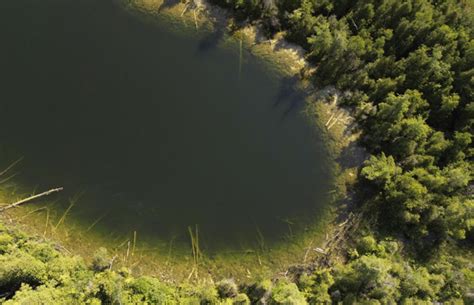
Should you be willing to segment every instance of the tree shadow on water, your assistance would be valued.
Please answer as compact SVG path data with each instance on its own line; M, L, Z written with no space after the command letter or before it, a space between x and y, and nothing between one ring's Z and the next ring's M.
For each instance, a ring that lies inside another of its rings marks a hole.
M162 10L171 8L177 5L182 1L180 0L164 0L162 4L159 6L158 11L159 12L163 11Z
M199 42L197 48L197 52L200 53L205 53L210 51L211 50L216 48L221 40L223 39L225 32L225 30L221 27L214 27L217 29L212 31L203 37Z
M293 112L303 106L308 95L309 94L298 88L298 83L300 82L300 78L297 76L292 76L290 77L283 77L280 82L277 96L273 104L273 108L284 107L285 109L282 115L282 121L287 117Z

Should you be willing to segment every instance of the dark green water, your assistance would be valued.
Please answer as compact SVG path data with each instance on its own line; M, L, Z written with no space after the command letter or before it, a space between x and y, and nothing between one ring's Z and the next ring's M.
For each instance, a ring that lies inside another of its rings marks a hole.
M165 23L151 24L133 16L112 0L6 0L0 2L0 144L1 164L6 165L20 155L24 157L17 183L40 190L58 186L66 188L55 205L60 210L68 206L68 198L82 194L70 215L86 226L105 215L95 228L105 233L121 234L137 230L141 238L169 240L174 236L182 240L188 240L187 226L199 224L201 243L210 248L224 246L238 247L255 241L259 229L267 243L279 241L288 231L287 219L304 225L314 220L325 204L331 178L328 168L328 157L318 131L302 115L302 95L289 88L287 80L268 72L257 59L246 53L242 73L239 78L239 52L216 47L214 41L219 35L203 32L181 35L168 31Z

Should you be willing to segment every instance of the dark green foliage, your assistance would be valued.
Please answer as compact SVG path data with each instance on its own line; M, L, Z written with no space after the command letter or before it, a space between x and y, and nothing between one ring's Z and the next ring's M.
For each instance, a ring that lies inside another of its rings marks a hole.
M358 239L356 243L356 249L351 249L352 257L347 263L338 265L330 269L320 270L310 274L304 274L300 277L298 285L305 295L310 304L322 304L342 302L348 304L431 304L435 301L449 303L462 304L464 296L468 296L469 289L473 284L474 267L468 263L469 259L458 256L446 256L444 252L439 254L437 262L426 266L407 260L400 250L400 243L390 239L380 241L372 235L367 235Z
M271 281L267 280L259 283L255 283L246 288L247 292L247 293L253 305L255 303L259 304L269 293L271 289L272 285Z
M285 1L278 1L278 17L288 40L299 44L307 50L307 59L317 67L312 78L316 88L332 86L340 90L346 105L351 107L362 131L362 142L372 155L361 170L362 179L371 191L364 200L371 209L368 216L377 220L378 229L391 235L394 240L403 240L408 252L417 254L414 259L434 260L440 248L449 240L455 243L466 240L463 244L471 249L474 233L474 204L472 197L473 148L472 143L474 116L474 5L473 1L453 0L367 0L359 1L311 0ZM395 246L396 242L377 244L373 237L368 236L361 239L349 256L356 260L335 273L332 298L348 303L377 300L383 303L403 302L408 304L442 298L434 292L446 287L449 275L422 267L392 266L385 247ZM309 296L320 295L323 300L328 296L307 283L324 282L319 274L305 280L307 284L302 286ZM461 296L448 293L453 299ZM239 0L224 0L229 4Z
M310 304L325 303L331 303L331 296L329 292L330 287L334 284L334 280L330 270L321 270L309 275L303 274L300 278L298 284Z
M16 250L15 250L5 255L0 256L0 294L10 294L19 289L22 283L28 284L31 286L38 286L44 282L46 274L46 265L29 254Z
M79 258L66 257L46 244L28 238L19 233L9 234L0 225L0 302L7 300L12 304L231 304L324 304L341 302L345 304L430 304L438 302L450 304L474 303L468 289L474 287L474 273L472 261L472 242L474 238L474 202L472 197L474 98L474 3L469 0L214 0L210 1L232 10L239 21L249 20L261 23L269 33L284 29L288 40L299 44L307 50L307 59L317 68L311 78L316 88L334 87L340 91L345 105L351 107L362 132L362 141L370 155L360 172L363 183L369 191L363 201L371 212L366 216L376 220L377 225L370 228L386 235L382 237L364 233L349 250L348 263L302 275L298 280L298 286L285 280L273 281L267 280L248 286L244 295L232 281L222 281L215 285L172 287L150 277L134 278L127 273L110 270L111 259L103 248L96 253L91 271ZM456 251L467 248L467 254L457 255Z
M380 215L379 224L387 229L395 229L407 237L423 252L429 247L439 245L449 237L463 239L472 234L473 222L472 202L467 193L472 177L472 128L474 120L474 77L473 2L457 0L433 1L427 0L403 0L325 1L301 0L271 2L278 12L279 23L287 33L286 38L307 48L307 57L317 68L312 78L316 87L333 86L346 93L345 102L354 108L362 130L364 143L373 156L362 171L362 176L371 182L376 191L374 198L368 199L378 203ZM214 0L219 4L230 6L238 13L254 19L262 18L266 1ZM388 221L383 216L388 214L393 216Z

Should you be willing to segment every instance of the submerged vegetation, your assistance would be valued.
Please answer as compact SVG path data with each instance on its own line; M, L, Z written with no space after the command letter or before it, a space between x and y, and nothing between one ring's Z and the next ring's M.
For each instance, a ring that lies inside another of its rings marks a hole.
M105 249L99 250L90 267L79 258L63 254L48 244L4 227L0 231L0 299L9 304L101 303L114 304L313 304L342 302L346 304L429 304L436 302L451 304L474 303L474 271L472 246L474 239L474 203L472 197L472 125L474 121L474 5L472 1L454 0L375 0L353 1L313 0L211 0L217 4L231 9L238 21L248 20L263 27L269 36L284 30L287 40L305 47L308 61L316 67L310 72L301 74L318 89L333 88L338 92L339 104L350 109L361 132L361 143L371 155L360 169L358 183L355 187L357 203L349 208L361 218L357 230L350 230L342 248L326 260L295 267L271 280L239 285L228 278L215 283L194 281L190 284L165 283L149 277L133 277L127 268L116 270ZM198 227L189 229L193 252L194 264L198 266L200 257ZM323 257L328 249L318 249Z
M237 284L233 279L224 279L218 282L199 280L179 283L162 281L149 276L134 277L130 268L114 266L115 258L104 248L99 248L94 254L90 263L86 263L82 257L66 254L57 247L41 238L32 237L2 224L0 230L0 302L4 304L232 304L236 305L253 304L318 304L344 300L345 304L372 300L371 304L389 304L400 300L407 304L438 301L462 302L472 286L474 279L471 263L468 254L460 253L454 255L444 252L439 255L437 262L427 266L408 261L401 250L403 243L390 239L378 241L369 235L359 239L348 254L350 260L347 264L338 263L331 267L291 274L270 280L264 280L249 284Z

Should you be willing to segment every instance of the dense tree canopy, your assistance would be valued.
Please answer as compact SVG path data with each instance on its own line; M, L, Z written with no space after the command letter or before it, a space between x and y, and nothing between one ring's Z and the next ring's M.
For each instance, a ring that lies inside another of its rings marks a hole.
M384 232L405 242L415 258L430 259L448 239L472 248L474 237L474 209L472 176L473 168L472 140L474 117L474 2L469 0L276 0L271 14L263 9L263 1L223 0L212 1L233 9L238 17L246 10L252 8L253 13L250 19L262 24L269 34L284 30L287 39L306 48L308 61L317 68L310 78L317 89L332 86L340 91L345 105L352 108L362 132L361 140L371 156L362 167L360 177L372 191L364 200L378 221L375 231ZM439 276L442 272L431 275L424 267L414 268L388 266L387 260L372 253L350 264L337 278L326 279L324 285L338 287L338 292L351 299L368 298L405 300L408 304L418 298L425 300L437 299L433 291L444 285ZM410 278L400 279L396 274L402 274L401 270L409 271ZM312 281L321 282L323 276L318 273ZM384 284L386 289L376 290ZM323 292L321 299L328 298Z
M213 0L219 4L229 7L247 17L262 20L268 32L285 30L287 39L306 47L308 60L317 67L312 77L316 87L334 86L344 93L344 102L355 109L363 134L363 142L372 156L360 173L380 191L374 195L382 214L388 211L397 217L385 221L382 216L380 223L402 230L404 235L412 239L423 248L424 243L431 246L450 237L464 239L470 237L474 220L470 187L472 175L472 149L474 65L474 14L472 1L450 0L368 0L352 1L318 0L284 0L272 2L272 15L264 9L266 1ZM267 22L270 15L279 22Z

